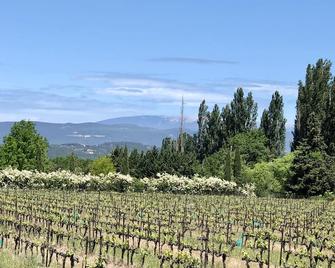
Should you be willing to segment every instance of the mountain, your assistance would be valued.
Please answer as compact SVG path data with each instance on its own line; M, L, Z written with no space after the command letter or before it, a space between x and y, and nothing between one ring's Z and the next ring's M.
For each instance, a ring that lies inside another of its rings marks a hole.
M98 123L80 123L76 124L72 123L55 123L35 122L38 132L43 136L47 138L50 144L67 144L69 143L74 144L95 145L104 144L102 143L124 142L141 143L141 144L153 146L153 145L160 146L163 138L168 137L177 137L178 132L178 128L166 129L158 129L128 124L120 124L110 125ZM10 129L14 122L0 122L0 140L9 133Z
M139 151L146 151L152 147L146 146L138 143L124 142L114 142L112 143L105 143L98 145L71 144L65 144L57 145L55 144L49 145L49 149L48 154L50 158L53 158L61 156L65 156L69 155L73 153L80 158L89 159L95 159L101 156L109 154L114 148L118 146L122 147L127 146L129 151L136 149Z
M161 116L143 115L141 116L133 116L113 118L104 120L97 122L98 123L108 125L130 124L135 125L142 127L146 127L160 129L172 129L176 128L179 129L180 125L180 119L177 117ZM197 122L189 119L184 119L184 128L191 131L195 131L197 128Z

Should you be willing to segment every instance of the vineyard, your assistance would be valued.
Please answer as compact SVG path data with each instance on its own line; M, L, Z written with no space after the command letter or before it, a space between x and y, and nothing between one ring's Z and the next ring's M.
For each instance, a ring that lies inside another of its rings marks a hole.
M0 244L1 250L7 249L20 258L29 258L33 256L42 267L229 267L335 267L335 201L319 200L301 200L263 199L251 197L194 195L178 195L158 193L83 192L52 190L11 190L3 188L0 192Z

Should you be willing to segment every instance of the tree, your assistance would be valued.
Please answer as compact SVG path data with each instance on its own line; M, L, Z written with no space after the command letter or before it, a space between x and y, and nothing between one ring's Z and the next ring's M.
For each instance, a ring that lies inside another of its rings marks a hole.
M256 128L256 123L258 112L257 114L258 106L253 99L253 97L251 92L249 92L247 97L245 101L246 102L247 112L246 130L251 130Z
M326 138L324 129L329 129L328 123L326 120L329 109L329 105L334 105L332 100L332 89L333 83L331 71L331 62L327 60L319 59L315 65L307 65L305 82L299 81L298 98L296 108L297 109L295 122L294 137L292 145L294 151L308 134L307 122L312 112L314 112L322 127L322 134L327 146L330 146L328 136Z
M230 181L232 176L231 171L231 159L230 150L228 150L228 152L226 154L225 164L224 173L224 179L228 181Z
M105 156L97 159L92 162L90 168L90 172L94 175L98 175L102 174L106 175L109 173L113 173L115 172L115 168L112 161L110 157Z
M265 136L262 132L256 129L246 132L237 134L229 140L229 144L234 148L238 148L240 155L247 165L253 165L260 161L264 161L268 160L269 156L269 150L267 146L267 140Z
M235 149L234 163L233 168L234 176L237 181L240 182L241 179L242 167L240 152L238 145Z
M62 157L57 157L50 160L50 166L52 166L48 169L53 171L62 170L68 170L74 173L82 174L80 173L82 173L86 174L90 172L90 167L92 160L90 159L81 159L73 153L70 154L70 155Z
M200 105L198 115L198 122L197 120L198 126L197 147L197 152L198 158L202 161L205 157L207 153L207 149L208 133L207 134L208 126L208 122L209 116L208 107L206 104L205 100L203 100Z
M208 143L208 150L207 154L212 154L216 152L222 147L223 143L222 137L221 132L222 134L221 127L221 115L219 106L216 103L211 113L209 114L208 127L207 131Z
M285 145L285 131L286 133L285 126L286 120L284 117L284 109L283 98L277 90L272 96L271 103L270 101L269 109L264 111L262 115L260 128L263 132L268 140L267 144L272 154L277 157L283 154Z
M123 149L121 165L121 173L126 175L129 174L129 160L128 149L126 145Z
M282 195L284 194L285 185L287 184L287 180L292 176L291 168L294 157L294 153L289 153L282 157L280 157L268 162L260 162L251 167L246 167L244 174L247 182L254 184L256 188L255 192L257 196Z
M208 177L213 176L223 179L225 178L225 172L226 156L227 152L226 149L222 148L217 152L213 154L206 157L203 162L201 166L199 171L197 173L201 175L202 176Z
M335 130L334 132L335 126L335 78L334 78L332 83L330 92L326 102L326 110L325 119L323 123L322 124L322 130L324 138L324 140L327 146L327 153L332 156L335 156Z
M325 151L326 148L321 131L321 123L316 113L311 113L307 123L306 129L307 129L305 138L302 140L297 148L295 157L293 161L292 171L293 175L288 181L286 189L297 195L304 196L310 196L322 194L328 191L333 191L335 184L332 173L333 169L333 163Z
M222 138L225 142L226 141L231 137L233 136L235 131L234 122L232 115L232 112L229 105L228 104L222 109L221 116L221 121L222 127L221 125L222 134Z
M35 126L33 122L29 121L22 120L22 121L14 123L10 131L9 135L5 136L3 140L4 144L1 148L1 162L2 166L11 166L20 170L36 170L43 171L47 168L48 162L48 143L46 139L38 134L36 130Z
M257 105L254 101L251 92L249 92L247 98L244 97L244 93L242 88L238 88L236 92L234 93L234 97L230 105L231 116L231 120L230 127L232 128L229 132L233 133L233 135L250 130L256 127L257 113Z

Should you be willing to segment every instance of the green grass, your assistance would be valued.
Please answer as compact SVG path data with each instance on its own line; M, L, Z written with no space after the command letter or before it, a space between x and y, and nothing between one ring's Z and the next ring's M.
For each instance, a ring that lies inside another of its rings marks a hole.
M33 268L40 267L36 258L34 257L30 257L18 256L6 249L1 249L0 254L0 267L3 268L11 268L15 267L19 268Z

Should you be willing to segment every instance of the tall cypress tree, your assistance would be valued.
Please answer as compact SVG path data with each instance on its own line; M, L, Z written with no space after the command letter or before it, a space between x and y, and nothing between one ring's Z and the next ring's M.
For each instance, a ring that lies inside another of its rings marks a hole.
M198 126L197 145L197 149L198 157L201 161L204 159L207 153L207 149L208 133L207 134L209 116L208 107L206 104L205 100L203 100L200 105L198 115L198 122L197 120Z
M235 150L234 163L233 168L234 176L237 181L240 181L241 177L242 164L241 163L241 157L239 147L236 147Z
M226 156L225 160L224 177L225 180L230 181L231 179L231 161L230 150L228 150Z
M279 156L283 153L285 144L285 126L286 120L284 117L284 112L283 108L284 106L283 102L283 98L277 90L272 96L271 103L270 101L269 109L264 111L262 115L260 127L264 133L268 140L268 146L270 150L274 156Z

